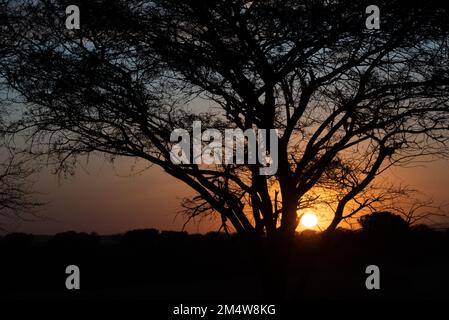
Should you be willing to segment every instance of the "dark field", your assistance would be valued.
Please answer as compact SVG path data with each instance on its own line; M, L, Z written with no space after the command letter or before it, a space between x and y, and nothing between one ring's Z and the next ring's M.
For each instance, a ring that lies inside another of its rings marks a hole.
M49 236L36 236L21 234L10 234L0 239L0 248L2 259L0 266L0 294L2 299L130 299L207 301L262 300L290 301L316 299L427 299L449 299L449 233L421 226L399 234L391 235L379 234L375 236L367 232L340 231L326 238L310 232L297 236L294 243L286 244L280 240L275 244L262 240L254 240L214 233L203 235L190 235L179 232L160 232L153 229L132 231L123 235L101 236L70 232ZM80 268L80 290L67 290L65 286L65 267L73 264ZM366 275L365 268L372 264L380 267L380 290L367 290L365 286Z

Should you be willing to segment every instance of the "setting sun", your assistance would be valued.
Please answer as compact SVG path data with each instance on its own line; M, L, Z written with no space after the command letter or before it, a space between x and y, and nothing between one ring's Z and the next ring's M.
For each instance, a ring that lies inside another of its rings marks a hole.
M304 214L301 219L301 224L306 227L308 228L312 228L316 226L318 220L316 214L315 214L312 212L308 212Z

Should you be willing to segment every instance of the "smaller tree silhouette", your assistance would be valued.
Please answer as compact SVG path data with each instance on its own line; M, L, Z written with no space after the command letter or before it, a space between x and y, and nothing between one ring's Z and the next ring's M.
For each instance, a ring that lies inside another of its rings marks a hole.
M8 151L0 145L0 218L3 218L0 222L0 230L2 227L2 223L6 219L23 219L27 216L34 216L36 213L36 208L44 204L45 203L35 200L35 193L30 178L36 171L36 169L29 166L27 162L28 160L19 159L20 157Z
M362 216L359 220L360 225L361 224L363 232L369 235L376 235L384 237L393 237L402 235L409 230L409 226L407 222L400 216L387 211L381 212L375 212L371 214Z
M1 98L5 93L0 90L0 120L0 220L0 231L3 226L4 218L22 218L26 215L35 214L35 208L44 204L44 203L35 200L35 192L33 191L31 177L37 172L38 161L33 161L34 157L26 152L19 151L18 142L13 139L8 139L7 118L11 116L9 109L11 106L5 103Z

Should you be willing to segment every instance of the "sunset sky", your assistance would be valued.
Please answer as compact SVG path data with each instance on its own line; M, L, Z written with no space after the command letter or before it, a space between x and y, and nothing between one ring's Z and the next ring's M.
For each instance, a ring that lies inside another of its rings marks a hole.
M183 73L186 73L179 68L178 65L193 67L186 75L191 73L196 75L195 70L210 69L217 74L201 72L207 81L202 82L209 83L210 81L219 83L215 85L223 86L225 92L221 94L226 102L226 107L221 106L220 112L211 114L216 117L222 116L231 119L229 116L229 102L226 97L230 94L225 91L232 90L244 100L236 104L238 108L234 111L237 116L231 122L241 122L240 116L246 117L252 121L248 122L252 126L273 122L269 127L272 128L279 121L279 128L297 128L297 126L303 125L301 135L314 138L315 137L310 134L317 130L320 123L325 123L326 119L331 119L326 126L334 125L334 120L338 118L337 115L344 114L341 121L337 121L336 131L332 131L323 137L323 143L318 143L310 149L311 155L302 158L305 160L303 167L308 169L307 166L322 153L335 148L335 153L329 157L322 156L324 162L317 162L319 165L324 165L322 168L332 168L330 159L337 158L336 155L344 154L345 151L354 158L349 158L352 163L359 162L359 164L354 164L354 168L346 167L360 175L371 176L367 172L370 167L374 167L376 162L374 160L376 156L383 161L392 149L393 153L397 148L402 147L402 143L393 142L395 136L400 132L388 132L392 130L386 118L384 123L380 115L392 116L388 108L384 106L379 107L375 102L376 98L371 94L377 94L384 91L389 94L385 96L397 95L397 105L393 105L398 108L400 117L405 117L403 102L406 100L395 90L386 88L396 88L397 84L403 85L401 81L406 83L408 87L408 79L402 79L401 71L404 63L385 57L385 63L399 66L390 70L386 68L384 71L383 63L378 66L371 61L372 58L364 58L365 54L369 57L377 51L370 52L369 50L358 59L353 58L357 57L362 46L367 45L367 48L370 48L370 41L378 40L379 45L383 42L381 34L372 33L372 36L366 37L364 35L358 40L358 37L363 34L358 32L359 28L358 19L353 27L351 18L348 24L347 32L354 32L354 48L349 44L348 50L354 50L353 52L349 51L342 54L341 52L343 47L339 41L335 43L335 49L333 43L330 52L325 46L310 51L311 56L297 53L296 49L304 50L301 40L304 36L301 32L296 34L297 29L295 24L290 25L289 19L280 31L273 31L273 35L268 34L264 29L266 27L255 28L263 35L260 39L258 34L254 35L254 44L248 45L245 41L244 47L255 52L255 56L266 54L261 61L267 60L259 69L260 59L254 59L248 56L244 50L229 50L230 54L221 54L222 47L218 46L214 50L204 50L208 56L207 63L202 62L206 58L198 53L198 56L195 59L185 59L191 50L181 40L179 47L167 48L171 50L162 50L159 53L157 49L159 45L171 46L173 41L172 38L177 39L179 31L175 31L174 37L168 37L165 39L168 28L164 27L157 36L151 35L149 45L152 49L147 52L131 42L129 44L134 49L126 51L129 56L111 59L115 61L113 64L114 68L110 68L111 62L106 63L102 60L109 59L104 53L114 52L115 45L110 48L107 46L117 40L114 38L109 42L100 43L100 46L97 48L96 38L91 39L87 32L81 38L83 40L78 43L77 37L65 37L55 39L61 41L72 41L75 48L82 47L82 51L67 49L59 50L63 52L62 54L55 51L55 57L49 56L52 61L60 55L61 63L52 63L51 68L48 63L41 63L39 59L35 58L35 53L32 50L29 53L30 60L24 60L26 63L22 62L22 54L19 54L20 50L11 50L11 56L17 53L17 58L7 60L9 65L12 61L20 61L15 67L20 71L23 69L21 66L36 63L36 69L30 67L29 73L36 76L36 81L39 82L39 73L34 70L40 70L46 74L48 68L48 78L43 77L43 87L47 86L52 94L48 94L32 81L23 80L29 76L25 72L23 77L18 76L21 72L17 72L17 79L11 82L15 84L9 87L16 87L21 89L0 91L0 103L4 98L8 98L8 104L13 101L11 109L18 108L10 112L10 117L20 119L23 107L20 104L21 99L10 98L20 92L33 91L34 94L29 94L23 101L27 101L30 107L32 103L37 103L37 106L44 106L40 112L31 113L32 116L24 118L24 131L27 131L28 128L36 128L36 132L45 132L49 138L48 145L56 145L43 153L56 153L62 158L65 156L66 149L58 145L67 145L70 153L73 151L76 154L78 150L71 150L70 148L81 148L80 150L85 151L79 145L85 144L90 153L91 150L105 150L113 154L129 154L138 157L142 157L142 152L137 152L136 150L152 151L151 148L158 148L153 145L159 145L151 139L147 132L148 130L161 131L159 117L168 119L163 120L175 124L171 118L174 114L176 119L178 113L172 113L166 106L172 107L182 115L183 110L189 113L196 113L198 117L203 111L219 107L219 104L215 102L222 100L216 98L210 98L209 93L216 95L215 89L207 88L202 88L197 79L191 79ZM180 206L181 201L185 197L193 196L193 191L183 183L171 177L156 166L141 171L149 164L142 161L137 163L135 158L121 158L112 164L107 161L99 154L91 154L88 162L87 159L80 159L74 176L58 177L51 173L53 168L46 168L33 177L36 182L34 188L39 194L37 199L47 204L39 209L35 216L24 215L24 218L30 218L26 220L10 220L5 222L0 220L1 226L8 231L31 232L36 234L51 234L68 230L83 231L83 232L96 232L100 234L118 233L133 229L156 228L161 230L182 230L187 217L180 214L181 206ZM433 197L437 206L438 204L449 203L449 160L439 160L425 163L409 168L395 168L390 170L382 176L387 178L388 182L422 191L426 196ZM437 90L433 93L428 92L427 86L431 86L425 81L420 79L430 78L427 73L433 72L431 78L434 83L431 85L438 87L446 84L439 76L438 62L443 64L447 57L439 53L434 56L433 51L441 51L441 50L435 50L437 47L434 46L440 42L438 36L428 38L437 42L430 42L429 45L423 41L420 42L425 43L420 50L411 50L412 48L408 42L413 40L405 37L404 40L398 41L397 51L408 58L412 71L406 71L411 75L406 75L420 80L417 83L425 86L425 93L429 98L427 103L431 103L433 97L432 94L443 96L444 90ZM424 126L428 123L434 123L429 120L442 121L439 119L439 112L446 112L446 111L423 111L427 109L421 106L422 93L416 96L407 96L408 106L417 110L410 113L412 115L409 121L417 124L417 127ZM337 144L332 145L333 139L338 136L336 133L338 130L344 130L345 134L350 139L351 134L354 134L354 137L359 137L356 134L357 122L363 125L364 121L380 122L374 127L362 125L359 130L377 130L377 126L379 126L380 137L385 134L385 141L377 136L379 133L366 135L370 139L366 142L364 138L359 140L345 142L342 144L345 148L337 147ZM185 230L193 233L218 230L220 222L217 216L215 220L212 217L205 217L203 220L190 221ZM123 84L114 79L118 76L122 77L124 73L123 83L139 82L138 90L148 91L148 101L146 99L147 95L141 95L146 98L141 101L135 97L140 97L138 91L128 91L135 88L128 85L124 86L124 92L128 94L122 94L120 90L114 88ZM297 114L299 119L302 117L307 117L307 121L303 123L290 116L291 107L302 109L294 106L295 100L299 100L300 103L305 96L305 110L307 106L307 112L304 110ZM330 214L326 220L326 212L324 210L315 208L315 211L310 214L315 215L316 213L318 219L316 229L321 230L320 226L325 228L330 220ZM291 74L294 75L287 84L291 82L291 88L282 89L282 98L277 88L278 77L285 77L291 71L296 71ZM292 36L298 37L297 42L294 42L295 50L289 48L293 45L282 37L278 39L277 33L284 32L284 28L291 27ZM348 109L348 100L355 100L355 106L358 108L363 99L377 108L375 113L371 108L366 109L362 105L360 111L354 113L352 107ZM274 50L262 49L267 52L260 51L259 46L265 48L264 37L274 37L276 42L279 42L275 47L277 52L274 53ZM292 219L285 219L282 221L295 222L295 206L299 199L294 199L291 210L283 210L283 217L293 217ZM86 63L86 69L76 67L73 70L73 78L72 73L66 71L66 68L58 66L65 66L65 62L73 58L73 65L78 65L78 63ZM149 17L156 20L149 19L150 22L157 22L155 25L158 26L159 19L164 18L165 14L159 13L159 10L148 10ZM282 184L282 196L288 200L288 195L293 189L284 186L296 186L297 182L293 178L291 183ZM303 58L310 61L314 66L302 76L303 70L300 73L295 72L302 68L301 61ZM329 28L325 25L338 20L335 20L332 13L328 18L328 13L324 17L323 32L334 32L333 28ZM228 30L224 28L223 34L217 32L216 35L221 37L227 41L223 41L223 44L227 43L228 37L233 44L234 38L242 40L240 35L238 37L230 36ZM332 74L335 72L333 65L338 72L344 74L346 68L357 70L357 72L348 72L348 74L354 74L354 79L347 79L347 76L337 77ZM238 86L233 83L236 81L234 75L236 67L243 69L241 78L246 81L238 80L244 82ZM201 22L204 18L203 17L195 17L195 14L186 14L186 21L190 23L190 19L194 22L192 30L196 30L196 19ZM380 70L380 73L371 75L372 68L365 71L365 63L371 63ZM212 191L216 195L221 192L227 193L228 181L222 184L223 188L216 188ZM230 70L225 73L220 68L214 69L215 59L223 60L219 66L226 66L225 68ZM424 132L426 134L430 128L425 128L424 131L414 128L405 130L407 140L409 131L416 135L416 132ZM277 212L275 215L275 219L268 219L264 214L262 221L271 225L274 220L274 229L276 229ZM199 34L201 41L188 40L195 46L201 47L204 41L202 31ZM415 144L420 146L411 148L410 154L420 154L422 148L426 146ZM127 60L142 59L145 64L132 63L132 68L126 65ZM316 37L318 39L324 36L312 29L303 29L309 31L312 38ZM247 65L256 65L248 69L254 69L255 74L246 79ZM150 66L157 66L153 75L153 69L144 77L139 74L148 72L141 71ZM170 170L169 157L163 160L165 164L156 160L155 162ZM247 10L249 15L252 15L250 8L253 5L242 7L240 13L246 15ZM54 131L62 134L60 139L54 143L51 137ZM339 186L335 190L338 190L338 195L344 193L344 183L335 184ZM385 30L390 32L395 29L394 26L395 22L385 26ZM361 84L353 96L351 93L356 87L351 84L359 81ZM205 39L210 39L208 24L204 29ZM365 120L365 112L376 114L372 119ZM241 59L243 62L236 63L232 60L243 52ZM188 123L188 117L180 118L175 120L180 123ZM269 15L265 16L265 9L262 10L259 18L271 19ZM391 48L389 45L384 48L388 52L396 47L396 40ZM290 62L290 53L296 58L297 54L301 59ZM172 75L164 75L168 71L175 71L174 81L171 79ZM128 139L128 127L132 137L137 137L138 144L133 139ZM95 31L97 27L95 23L85 25ZM54 50L53 48L45 48L48 45L46 40L40 44L45 49ZM342 60L348 59L350 64L339 66ZM142 117L155 117L140 124ZM420 57L419 54L427 58L417 63L416 57ZM195 89L191 89L187 86L184 88L184 82L192 84ZM168 64L159 64L159 59L167 59ZM377 78L385 80L388 85L379 85L380 82ZM287 145L289 146L293 139L287 134ZM235 203L227 203L226 196L224 202L219 202L232 207ZM248 79L254 80L254 85L247 86ZM105 77L99 71L110 73L110 77ZM301 13L303 9L301 5L294 9ZM346 18L346 8L342 8L342 16ZM372 61L383 61L384 57L380 56ZM129 152L125 147L128 142L132 145ZM112 86L103 84L102 81L111 81ZM324 93L317 89L321 86L326 87ZM65 99L75 92L76 98ZM433 129L438 132L441 128L435 124ZM147 112L148 110L157 110L156 106L162 108L153 114L153 111ZM260 89L258 81L263 80L264 84ZM360 70L367 74L362 77L357 76L360 74ZM25 31L22 36L34 36ZM98 54L100 59L92 59L91 55L94 56ZM15 75L14 72L9 72L9 67L4 69L8 70L8 75ZM272 68L271 73L266 72L267 66ZM293 93L300 89L301 95L299 96ZM328 75L332 81L329 85L326 78ZM278 29L277 22L270 27ZM340 81L348 82L342 88ZM268 106L273 109L265 115ZM27 30L29 26L17 24ZM280 73L268 81L269 76ZM281 175L281 178L290 178L289 175ZM14 48L16 45L14 41L10 40L13 45L9 45ZM312 171L305 170L304 177ZM226 175L220 176L220 179L228 179ZM341 214L336 215L339 219L334 220L340 222ZM190 35L193 40L198 35L194 34ZM321 138L319 130L315 138ZM47 55L43 55L42 60L47 60ZM304 85L308 85L310 90L305 90ZM294 234L295 226L289 229ZM314 82L318 74L318 85ZM252 184L249 188L251 190L256 190ZM139 140L142 136L149 141ZM399 36L404 31L401 29L398 31ZM199 90L203 93L199 96L196 91ZM83 58L86 50L90 53ZM252 31L247 36L253 38ZM332 37L323 39L334 41ZM281 68L277 64L287 64ZM98 68L104 64L105 70ZM369 92L372 89L379 87L380 89ZM34 138L33 129L29 133ZM123 72L116 74L118 68ZM44 111L48 108L51 112L46 113ZM305 40L305 46L311 45ZM94 136L100 132L100 138ZM53 72L59 76L53 79L54 76ZM446 107L447 100L442 100ZM380 165L371 172L376 172ZM427 61L429 65L421 66ZM361 25L360 28L365 28L367 25ZM269 85L272 91L269 96ZM68 132L75 136L65 135ZM94 143L90 143L89 139L92 138ZM284 115L283 107L287 107ZM166 139L168 135L160 135ZM314 170L320 174L324 174L318 170ZM267 194L274 190L266 190ZM175 51L174 57L169 56ZM256 111L252 112L253 104ZM254 20L254 26L259 19ZM59 34L58 28L54 34ZM112 33L122 35L122 32ZM142 58L145 57L150 59L147 61ZM53 112L52 107L59 112ZM260 115L254 115L262 110ZM424 117L427 113L430 119ZM443 128L448 128L445 122ZM345 150L347 145L353 145ZM97 16L91 17L95 21ZM264 103L262 105L262 91ZM141 112L143 105L145 112ZM250 222L245 225L251 227ZM311 179L314 184L317 180ZM436 136L431 139L438 140ZM313 18L315 13L310 13ZM383 95L378 95L381 98L385 97ZM434 113L434 118L429 116ZM139 135L142 130L144 135ZM342 39L346 41L346 35ZM230 79L225 78L229 74ZM232 85L228 88L228 82ZM34 93L34 87L36 87L36 93ZM45 120L41 120L40 117L44 117ZM373 145L370 145L372 141L375 141ZM361 184L359 181L353 184ZM331 51L336 49L335 54ZM418 114L415 119L415 112ZM366 168L362 168L363 165L366 165ZM134 51L138 53L134 56ZM299 75L299 79L294 79ZM247 115L247 110L251 110ZM145 127L146 131L140 127ZM172 62L178 59L176 63ZM247 119L245 118L245 127ZM443 221L434 221L442 223ZM336 31L341 32L338 28ZM313 42L310 44L317 45ZM235 23L232 21L227 23ZM324 60L326 63L322 65ZM261 73L260 77L257 73ZM236 108L233 104L232 108ZM414 143L410 143L413 147ZM366 150L364 154L362 150ZM266 21L269 25L269 20ZM241 24L237 21L236 24ZM131 29L134 34L134 29ZM173 65L173 70L170 70ZM247 106L252 106L248 109ZM337 153L343 150L340 154ZM269 189L264 185L264 188ZM335 201L335 196L332 201Z
M131 159L123 159L118 161L114 168L100 157L92 157L87 164L84 160L77 171L76 176L60 180L48 172L44 172L39 175L35 189L42 193L41 199L51 202L40 210L40 214L48 218L29 222L22 221L7 224L9 231L29 232L39 234L49 234L70 230L108 234L124 232L131 229L148 228L156 228L162 230L181 230L185 220L183 216L177 214L180 208L180 199L193 193L187 187L155 166L139 174L130 175L130 169L135 161ZM436 203L449 201L449 161L440 160L433 162L429 162L419 167L403 169L397 168L388 173L388 177L396 182L419 188L428 195L434 197ZM205 218L201 223L189 223L186 230L191 233L212 231L217 229L219 221ZM143 163L136 165L143 168Z

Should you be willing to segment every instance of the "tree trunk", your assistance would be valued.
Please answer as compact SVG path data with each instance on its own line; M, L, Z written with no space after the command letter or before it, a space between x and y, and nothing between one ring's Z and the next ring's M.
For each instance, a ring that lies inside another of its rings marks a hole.
M342 219L342 218L341 214L335 213L334 217L331 223L326 229L323 233L324 233L324 235L330 234L334 232L335 231L337 227L340 223Z
M297 213L296 208L297 210L297 201L293 199L286 199L283 203L283 208L281 224L280 232L283 237L293 239L295 234L298 223Z

